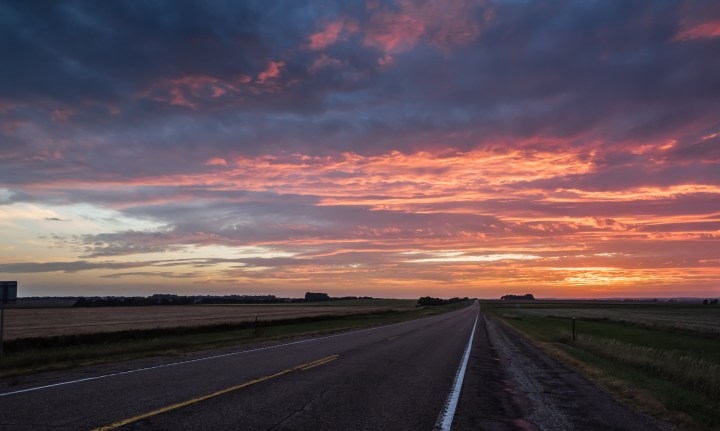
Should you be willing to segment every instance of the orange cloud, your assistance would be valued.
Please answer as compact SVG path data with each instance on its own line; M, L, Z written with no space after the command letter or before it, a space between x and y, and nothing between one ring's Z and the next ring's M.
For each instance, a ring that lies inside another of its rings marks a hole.
M592 191L573 189L569 189L557 190L557 196L548 197L548 201L556 202L571 201L579 201L604 202L638 200L648 201L657 200L670 199L678 197L682 195L699 194L720 194L720 186L700 184L685 184L665 187L647 187L631 188L620 191Z
M397 151L371 156L352 153L321 157L302 154L212 157L203 162L206 167L197 173L106 182L35 184L36 189L49 193L58 188L114 194L132 189L132 196L114 209L188 204L217 195L230 205L269 202L280 205L301 195L302 206L314 206L313 215L353 206L368 215L337 230L327 231L323 224L300 216L276 225L287 234L252 237L244 234L242 243L285 253L284 261L268 259L206 267L203 277L236 285L244 282L271 288L281 288L289 283L306 288L319 284L335 291L384 292L422 294L417 287L421 283L429 294L451 288L454 296L466 291L471 296L481 280L484 296L505 294L515 288L545 296L597 297L602 296L677 296L683 287L703 293L716 283L719 254L711 251L720 237L720 213L702 209L679 211L677 201L668 215L659 206L701 193L710 201L720 196L720 187L710 184L687 184L608 190L546 187L528 183L554 184L552 180L597 174L594 152L570 151L476 150L464 152L448 151L404 153ZM220 245L237 244L237 239L220 232L203 234L186 232L173 235L171 244ZM592 212L636 201L652 202L609 217ZM172 193L154 193L165 187L178 188ZM153 249L155 235L148 236L148 249ZM495 205L514 204L495 212ZM562 212L543 211L547 208L560 207Z
M298 154L280 157L274 156L210 158L205 164L223 168L210 174L201 174L137 179L138 184L159 186L188 185L201 186L219 190L228 189L240 189L259 192L271 190L277 193L315 196L320 198L319 205L359 205L382 209L402 209L409 212L411 205L431 204L489 199L509 192L514 185L531 181L592 172L596 166L579 154L514 151L496 152L478 150L469 152L433 153L427 152L405 153L397 151L375 156L364 156L353 153L345 153L336 157L315 157ZM512 191L515 196L536 195L542 192L536 189ZM130 181L104 184L121 186L134 183Z

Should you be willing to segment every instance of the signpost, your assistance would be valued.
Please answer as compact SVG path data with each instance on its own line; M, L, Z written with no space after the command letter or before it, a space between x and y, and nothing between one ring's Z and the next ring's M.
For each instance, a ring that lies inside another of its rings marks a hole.
M4 329L4 309L5 305L15 303L17 299L17 281L0 281L0 360L2 360L4 339L3 337Z

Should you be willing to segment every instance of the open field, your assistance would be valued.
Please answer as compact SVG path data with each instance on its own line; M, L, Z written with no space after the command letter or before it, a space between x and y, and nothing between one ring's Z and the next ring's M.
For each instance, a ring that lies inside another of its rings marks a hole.
M303 304L243 305L195 305L123 307L5 309L5 341L20 338L39 337L133 330L226 324L232 324L253 321L257 314L259 319L265 321L327 315L345 315L393 310L406 310L414 308L415 300L360 300L356 301L343 301L342 305L334 302Z
M716 332L720 317L720 308L705 305L671 304L639 304L558 303L539 301L522 303L494 302L483 303L483 311L496 317L528 336L539 346L581 369L590 377L614 391L639 408L692 429L720 429L720 415L716 400L720 398L720 339ZM576 317L577 340L572 340L572 316Z

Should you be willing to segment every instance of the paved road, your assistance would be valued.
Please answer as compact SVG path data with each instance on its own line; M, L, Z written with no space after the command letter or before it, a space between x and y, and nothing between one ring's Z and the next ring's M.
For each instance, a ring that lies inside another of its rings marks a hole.
M93 429L162 430L433 430L446 409L471 333L475 333L464 382L454 416L453 429L553 429L546 426L557 412L534 408L532 392L518 393L509 368L502 365L501 354L491 344L491 334L475 306L458 311L405 323L319 338L302 339L283 344L228 349L191 357L168 359L158 358L58 372L0 381L0 430L88 430ZM604 429L632 429L639 424L645 429L653 429L652 423L605 398L602 403L622 415L619 424L628 423L633 427L608 427ZM167 366L180 360L187 362Z
M0 430L51 429L86 430L120 422L175 405L238 387L231 391L121 426L116 429L166 429L170 430L225 429L239 430L272 429L432 429L447 398L476 317L477 307L471 307L454 312L406 323L309 340L214 358L13 394L0 397ZM19 379L10 387L6 381L0 387L0 394L120 371L112 366L103 369L99 368L52 374L39 381ZM161 365L152 361L141 366Z

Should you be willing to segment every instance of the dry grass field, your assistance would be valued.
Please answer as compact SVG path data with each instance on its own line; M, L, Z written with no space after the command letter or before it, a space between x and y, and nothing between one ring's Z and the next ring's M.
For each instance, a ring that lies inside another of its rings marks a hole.
M251 321L258 315L260 320L264 321L324 315L348 315L388 310L406 310L414 308L414 301L378 301L378 306L360 302L356 305L283 305L206 305L78 308L50 308L18 309L10 308L5 310L5 341L21 338L122 331L125 330L201 326L225 323L237 323Z

